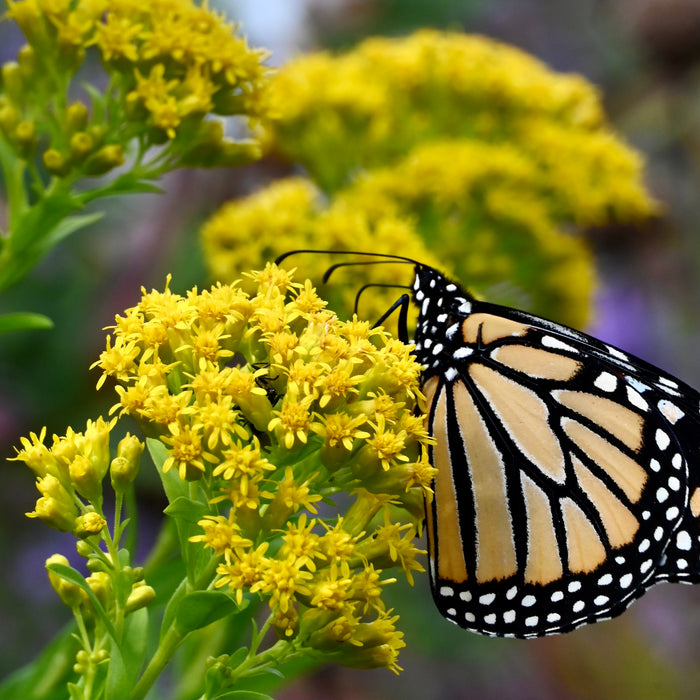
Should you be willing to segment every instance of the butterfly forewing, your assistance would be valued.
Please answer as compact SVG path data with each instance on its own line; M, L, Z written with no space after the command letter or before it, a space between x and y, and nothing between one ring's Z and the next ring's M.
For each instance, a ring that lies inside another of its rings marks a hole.
M648 364L581 333L531 315L474 300L465 291L432 269L417 265L413 297L420 310L415 339L417 357L424 366L424 388L430 408L428 427L435 439L431 459L438 472L427 517L433 597L444 616L463 627L483 634L526 637L558 633L619 614L651 585L661 580L700 581L697 516L700 512L700 483L695 473L700 437L699 394Z

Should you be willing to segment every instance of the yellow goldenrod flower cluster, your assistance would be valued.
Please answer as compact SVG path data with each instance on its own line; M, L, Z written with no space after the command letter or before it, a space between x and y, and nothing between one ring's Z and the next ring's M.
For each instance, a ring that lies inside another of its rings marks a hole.
M63 178L101 175L124 163L129 148L137 165L143 165L146 152L153 146L176 140L178 146L166 148L148 165L166 170L181 165L231 165L256 157L257 144L226 139L221 122L204 119L209 115L244 115L255 120L266 113L262 91L266 84L265 51L250 49L224 18L206 6L199 7L190 0L163 0L141 3L130 0L81 0L77 2L38 0L8 0L6 17L17 22L27 41L15 60L1 67L0 136L19 158L31 161L37 154L48 174ZM91 80L108 85L104 90L88 85L86 99L67 100L78 71L95 49L105 75Z
M147 435L159 442L163 455L159 467L164 477L196 485L205 510L189 542L200 543L218 561L214 587L228 591L239 606L261 595L270 604L270 624L294 647L318 651L352 667L384 666L397 671L396 654L403 643L392 614L380 598L383 587L394 581L384 570L398 568L412 581L412 571L421 571L415 539L434 472L427 460L427 432L415 411L424 401L419 389L419 367L406 345L358 320L340 322L308 281L300 285L284 270L269 264L262 272L248 274L238 283L177 295L170 290L145 292L139 304L117 317L112 338L96 364L103 372L99 383L114 378L119 399L112 412L135 417Z
M555 73L533 57L513 47L480 36L424 30L400 39L373 38L338 56L323 52L297 58L283 67L271 83L271 101L276 117L272 125L272 145L306 168L325 189L333 191L349 181L358 168L369 169L402 160L415 145L435 140L464 139L488 143L509 143L533 160L543 179L563 143L569 142L566 152L576 151L584 162L569 161L561 165L578 174L579 187L590 191L592 175L597 175L595 183L611 200L611 205L639 214L648 213L652 205L639 180L641 160L609 131L596 89L580 76ZM556 185L560 173L550 173L550 186ZM583 196L580 207L591 206ZM561 188L577 186L568 181Z
M402 39L369 39L344 54L317 53L297 58L279 69L270 86L271 119L267 147L306 168L311 184L296 180L280 189L279 184L220 210L202 230L207 261L215 279L232 280L239 274L233 255L243 249L249 266L290 249L304 247L399 252L426 262L425 248L473 292L492 301L523 308L578 326L586 322L595 279L586 243L571 233L578 227L636 220L653 215L657 206L642 186L642 159L614 134L605 120L597 91L580 76L558 74L519 50L479 36L424 30ZM377 234L358 236L356 226L361 221L399 221L405 229L406 245L385 244ZM396 283L392 273L377 281Z
M37 477L37 488L41 495L29 517L39 519L54 529L71 533L78 539L77 552L86 559L90 575L85 578L69 567L68 559L62 554L51 555L46 562L50 582L64 603L72 609L83 630L87 620L97 621L109 615L121 629L127 616L151 604L155 597L155 590L145 582L143 568L131 566L127 551L120 546L122 531L121 512L125 491L138 475L144 443L128 434L118 442L113 459L110 447L110 435L116 421L107 422L100 418L95 421L89 420L83 433L69 429L64 436L54 435L51 447L45 445L46 430L21 439L22 448L14 459L25 463ZM76 659L75 672L94 679L95 668L108 658L109 635L99 623L95 629L95 639L88 643L86 634L82 638L83 646ZM114 495L106 509L103 483L108 474ZM116 514L110 527L112 503Z
M442 265L422 240L411 217L400 214L390 203L379 202L377 207L368 199L362 207L337 197L326 205L319 189L306 178L292 177L278 181L246 198L226 203L206 221L201 230L202 244L212 276L223 283L238 279L242 270L255 268L263 260L274 258L287 251L308 248L368 251L384 253L400 253L449 272L449 267ZM353 267L352 276L339 274L323 293L332 308L342 315L352 310L357 291L364 284L375 282L400 285L407 282L406 269L401 266L386 265L379 275L370 268ZM362 296L359 311L364 318L378 318L397 297L397 291L374 287ZM293 261L312 279L319 280L330 265L339 261L337 257L315 253Z

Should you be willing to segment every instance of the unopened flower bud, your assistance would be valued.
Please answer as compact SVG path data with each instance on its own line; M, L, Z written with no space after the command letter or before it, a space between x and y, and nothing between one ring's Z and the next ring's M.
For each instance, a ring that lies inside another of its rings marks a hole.
M145 446L139 439L128 434L119 442L117 449L117 457L112 460L110 467L110 478L113 489L117 492L125 490L134 480L139 472L141 456Z
M79 131L71 136L69 144L72 159L76 162L81 162L93 151L94 143L91 136L85 132Z
M102 147L86 161L82 171L87 175L94 176L100 176L121 165L124 163L124 156L123 147L119 144L111 144Z
M70 565L68 559L64 556L60 554L54 554L46 560L46 566L50 583L61 599L68 607L73 608L77 607L85 598L85 593L79 586L63 578L48 568L52 564L58 564L66 566Z
M82 451L84 455L88 457L100 481L104 478L109 468L110 458L110 449L109 444L111 425L100 417L95 421L88 420L82 443Z
M17 58L21 71L22 78L26 81L30 80L36 77L37 71L37 58L35 50L30 45L26 44L19 50Z
M20 121L20 115L16 108L7 102L6 102L0 106L0 128L9 140L11 139L17 126Z
M50 148L45 151L42 158L45 167L50 174L59 177L66 175L70 169L70 163L68 159L56 149Z
M18 103L23 102L23 90L24 82L22 78L22 72L18 63L13 61L4 63L0 71L0 75L3 91L9 98Z
M147 606L155 599L155 590L143 581L134 584L126 603L126 611L131 612Z
M84 130L88 121L88 108L81 102L78 101L73 103L66 108L65 117L66 125L71 133L75 133Z
M30 518L38 518L43 522L53 528L63 532L72 531L78 509L67 511L62 503L48 496L43 496L37 500L34 511L25 515Z
M91 461L86 457L82 455L77 455L69 466L69 471L71 480L79 494L92 503L96 503L100 501L102 496L102 482Z
M27 121L21 121L14 130L14 138L18 148L19 155L23 158L27 159L32 155L36 144L36 135L34 123Z
M106 520L96 512L90 512L78 517L75 522L73 533L80 538L86 538L100 533L106 525Z
M98 571L91 574L86 580L90 588L105 609L112 597L112 585L110 575L102 571Z
M85 540L79 539L76 543L76 550L79 556L87 559L94 551L93 547L87 542Z

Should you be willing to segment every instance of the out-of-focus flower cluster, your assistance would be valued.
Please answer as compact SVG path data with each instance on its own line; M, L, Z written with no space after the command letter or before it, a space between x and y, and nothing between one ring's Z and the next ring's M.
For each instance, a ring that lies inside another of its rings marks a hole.
M405 345L360 320L340 322L308 282L297 284L285 270L268 265L263 272L245 276L243 281L181 296L170 291L145 293L139 304L117 317L112 339L96 364L115 381L119 399L113 410L136 418L148 436L158 438L168 449L161 471L178 473L181 479L199 484L208 507L193 538L219 559L216 586L231 591L238 603L258 593L268 599L273 623L282 638L329 654L345 665L396 668L396 652L404 643L381 599L383 587L393 581L383 570L398 568L410 579L419 566L414 540L434 471L427 461L427 433L415 410L423 400L419 390L419 367Z
M305 192L299 180L286 191L273 184L268 197L277 204L270 216L279 244L272 235L257 237L265 217L261 205L269 194L259 193L218 213L203 230L208 263L216 279L233 280L240 272L230 252L243 247L253 266L271 247L275 255L299 247L361 249L377 252L401 252L426 262L425 248L471 291L494 301L534 311L580 327L586 321L595 277L586 243L571 233L577 228L638 220L653 214L657 206L642 186L642 159L616 136L606 122L596 90L580 76L557 74L524 52L485 38L455 33L422 31L403 39L369 39L345 54L318 53L300 57L283 66L272 80L269 96L273 115L267 138L269 149L302 166L330 203L310 209L298 200L319 197L310 184ZM358 222L386 221L401 221L407 246L384 245L381 235L357 236Z
M260 260L274 258L286 251L309 248L368 251L379 253L399 253L450 272L428 248L416 231L413 219L398 212L394 206L372 208L347 201L342 197L336 197L327 205L319 189L308 179L297 177L280 180L247 198L226 203L205 222L201 232L203 247L212 275L217 280L231 282L238 278L240 270L254 268ZM353 266L351 275L336 274L333 282L323 289L323 295L340 315L347 314L353 307L357 291L372 280L391 285L406 284L406 266L383 265L380 277L367 267ZM358 312L364 318L378 318L397 297L397 290L375 286L362 295ZM330 265L342 261L337 255L313 254L294 259L285 265L298 264L311 279L319 280Z
M0 136L19 158L31 162L37 155L48 174L64 178L101 175L122 164L131 146L138 166L152 146L168 145L147 165L164 170L183 165L231 165L252 159L260 149L254 142L236 142L225 137L221 120L206 120L207 115L243 115L254 120L266 114L263 97L266 82L265 51L250 49L229 22L206 6L199 7L189 0L159 0L141 3L130 0L59 0L8 0L6 17L17 22L27 41L15 60L5 63L1 68ZM88 74L87 100L69 101L77 74L91 48L96 49L105 75Z

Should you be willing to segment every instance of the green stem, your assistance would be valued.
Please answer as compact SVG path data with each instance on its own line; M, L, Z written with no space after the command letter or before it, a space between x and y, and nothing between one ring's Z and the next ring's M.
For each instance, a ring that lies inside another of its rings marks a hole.
M143 700L151 688L172 658L176 650L185 637L173 626L168 631L162 639L157 649L133 690L130 696L131 700Z

